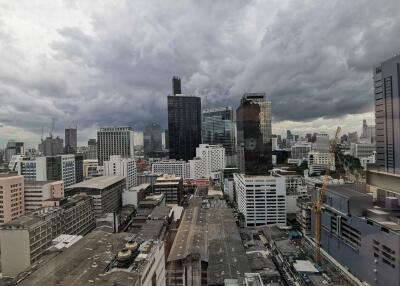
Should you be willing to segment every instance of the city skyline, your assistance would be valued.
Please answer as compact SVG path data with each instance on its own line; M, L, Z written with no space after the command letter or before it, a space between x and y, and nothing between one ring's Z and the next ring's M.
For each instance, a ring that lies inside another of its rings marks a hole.
M305 133L323 131L333 134L338 120L346 132L360 130L360 123L365 117L369 124L374 124L373 84L371 80L374 66L397 53L400 39L396 36L400 22L396 15L400 5L397 1L385 1L385 5L363 1L321 3L316 5L312 0L303 5L295 1L241 2L222 1L217 4L187 2L182 4L163 2L154 5L143 1L121 2L117 4L104 3L95 7L89 2L54 2L16 3L0 1L2 21L0 35L2 39L0 73L0 102L4 107L0 113L0 145L11 139L25 142L28 147L37 147L43 128L49 131L53 117L55 121L55 135L62 135L67 126L78 125L78 140L80 144L95 136L97 129L106 126L130 126L139 131L148 123L155 122L166 128L166 96L171 93L170 80L173 74L179 75L185 84L182 93L201 97L203 109L231 105L235 110L244 92L264 92L272 102L273 116L272 133L283 134L289 128L295 133L302 129Z

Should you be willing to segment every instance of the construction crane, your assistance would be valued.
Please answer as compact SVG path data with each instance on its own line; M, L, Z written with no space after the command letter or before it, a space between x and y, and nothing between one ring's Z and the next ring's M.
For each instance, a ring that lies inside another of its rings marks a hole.
M315 200L314 206L315 216L315 262L320 265L321 259L321 254L320 250L321 240L321 210L323 202L323 198L328 186L330 169L329 163L324 176L322 187L317 190L317 196ZM335 156L337 140L340 132L341 132L341 127L337 127L334 139L331 144L331 151Z

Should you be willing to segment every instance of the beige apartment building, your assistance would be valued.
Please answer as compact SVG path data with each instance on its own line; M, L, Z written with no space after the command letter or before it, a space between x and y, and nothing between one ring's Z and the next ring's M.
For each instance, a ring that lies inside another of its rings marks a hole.
M24 188L25 210L27 212L36 210L43 207L59 206L60 200L64 198L64 183L62 180L49 182L50 181L38 181L26 180Z
M25 214L24 201L24 177L22 176L5 174L0 176L0 224L9 222Z

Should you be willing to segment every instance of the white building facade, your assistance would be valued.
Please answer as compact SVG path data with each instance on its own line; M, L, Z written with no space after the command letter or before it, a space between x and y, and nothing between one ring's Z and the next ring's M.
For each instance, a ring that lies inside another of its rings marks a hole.
M234 174L234 184L236 191L236 198L239 210L245 217L246 226L251 227L273 225L286 225L286 192L285 179L284 177L262 176L248 176L238 173Z
M72 185L76 183L76 178L75 171L76 173L75 164L75 156L74 154L70 154L68 155L61 155L61 171L62 179L64 182L64 186L67 187Z
M311 174L316 173L320 173L324 171L329 168L329 170L334 171L335 169L335 154L331 153L311 152L310 152L308 156L308 165L310 173Z
M124 157L117 155L111 155L109 161L104 161L104 168L103 172L105 176L122 176L126 178L126 191L133 187L137 185L137 172L136 163L134 158L128 157Z
M190 170L189 163L186 162L182 160L176 161L178 160L163 160L165 161L155 162L152 165L152 173L157 174L165 174L174 175L178 177L180 177L184 179L190 178Z

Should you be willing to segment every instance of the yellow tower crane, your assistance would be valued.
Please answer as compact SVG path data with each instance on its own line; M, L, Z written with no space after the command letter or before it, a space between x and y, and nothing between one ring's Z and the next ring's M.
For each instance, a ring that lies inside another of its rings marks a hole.
M322 186L321 188L317 190L317 196L315 200L314 206L315 216L315 262L319 264L321 261L321 254L320 250L321 240L321 210L323 202L323 198L328 186L330 169L328 164L328 167L325 173ZM337 127L334 139L331 143L331 151L335 156L337 140L340 132L341 132L341 127Z

